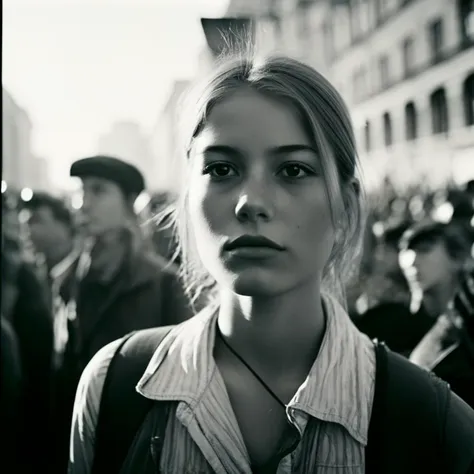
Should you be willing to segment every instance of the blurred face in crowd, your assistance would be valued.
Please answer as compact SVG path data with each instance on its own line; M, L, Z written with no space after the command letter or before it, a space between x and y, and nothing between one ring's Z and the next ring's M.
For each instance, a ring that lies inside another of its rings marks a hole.
M375 250L375 258L379 265L382 265L386 273L393 276L401 272L399 264L399 252L397 246L381 243L383 244L378 244Z
M413 277L422 290L428 290L435 287L446 286L450 286L455 280L459 271L459 265L449 254L443 241L439 239L434 241L421 242L413 249L414 253L413 270L414 268Z
M2 209L2 236L1 249L2 253L1 270L1 308L2 316L9 318L17 298L17 276L21 266L22 262L20 235L20 228L17 211L10 209Z
M72 244L72 233L70 228L63 222L57 219L52 209L48 206L40 206L31 212L29 223L30 238L34 245L36 250L44 254L47 259L52 256L56 255L58 247L62 248L66 245Z
M307 283L313 284L320 279L334 243L334 234L329 203L321 168L321 158L312 146L297 114L289 105L247 88L238 90L213 107L202 130L195 139L191 153L192 167L189 194L189 201L191 226L201 260L215 280L239 294L250 296L280 294ZM271 241L249 241L235 242L241 236L257 237Z
M21 264L22 257L21 252L20 227L17 210L2 210L2 285L5 283L14 283L16 273Z
M123 192L117 184L108 180L96 177L85 177L82 179L83 185L83 200L82 213L83 223L87 231L91 235L100 235L110 230L121 228L125 226L130 212Z

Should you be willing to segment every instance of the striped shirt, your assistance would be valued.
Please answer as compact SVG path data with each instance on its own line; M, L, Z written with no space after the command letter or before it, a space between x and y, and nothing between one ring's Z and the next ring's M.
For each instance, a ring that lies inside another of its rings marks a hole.
M143 376L137 386L137 391L149 399L160 401L178 401L175 411L169 419L161 457L161 473L210 473L251 474L250 460L226 391L224 382L213 357L217 314L204 311L171 331L154 354ZM375 382L375 355L372 342L357 330L341 306L332 297L324 296L327 315L326 329L319 353L306 379L287 406L287 418L298 430L300 439L295 450L281 460L277 473L357 474L365 472L365 454ZM101 350L90 363L84 372L77 392L73 420L69 474L90 474L94 447L94 434L102 388L109 363L120 341L116 341Z

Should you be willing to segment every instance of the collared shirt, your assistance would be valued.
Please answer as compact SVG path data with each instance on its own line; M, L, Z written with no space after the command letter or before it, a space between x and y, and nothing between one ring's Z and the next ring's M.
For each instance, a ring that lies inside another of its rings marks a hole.
M80 254L80 248L72 248L74 249L59 262L51 268L49 274L50 278L53 282L57 282L62 283L64 278L67 274L67 271L74 265L78 258Z
M182 473L186 472L207 473L251 474L250 460L226 391L225 384L213 357L217 314L205 311L171 331L157 350L137 387L138 392L150 399L160 401L179 401L175 413L169 419L161 459L161 473ZM287 407L288 418L301 435L295 450L281 460L277 474L309 473L328 474L352 474L365 472L365 455L375 382L375 355L372 342L356 329L341 306L332 297L324 296L327 318L326 330L319 353L305 381L299 388ZM116 341L99 352L83 374L78 391L74 410L71 447L70 473L89 474L92 462L95 427L102 388L108 365L119 342Z
M49 274L51 285L51 292L54 333L54 367L58 368L61 364L62 356L68 340L68 327L67 329L68 320L75 316L75 302L64 301L60 293L63 284L73 270L81 254L81 250L75 246L68 255L50 269Z

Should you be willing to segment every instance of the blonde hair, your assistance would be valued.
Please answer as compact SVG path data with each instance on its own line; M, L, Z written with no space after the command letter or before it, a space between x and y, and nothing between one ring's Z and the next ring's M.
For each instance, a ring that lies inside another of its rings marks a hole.
M209 77L189 94L187 106L183 110L183 120L180 129L183 146L181 156L188 162L193 141L205 126L207 117L214 106L242 87L247 87L271 97L289 102L301 116L306 132L321 155L323 172L335 233L335 244L323 275L323 288L333 294L345 305L344 288L343 282L355 267L354 261L359 252L364 225L361 190L355 177L358 166L355 139L348 110L340 95L327 79L310 67L298 61L287 57L273 56L259 60L252 54L236 54L223 58ZM171 214L178 244L178 250L181 260L181 276L188 295L193 303L204 293L209 296L214 296L212 289L216 287L215 282L199 260L190 232L187 213L188 184L187 173L183 173L182 189Z

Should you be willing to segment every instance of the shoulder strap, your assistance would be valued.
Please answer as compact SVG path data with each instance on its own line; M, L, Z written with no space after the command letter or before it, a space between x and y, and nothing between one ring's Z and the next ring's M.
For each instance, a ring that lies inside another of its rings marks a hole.
M392 473L445 472L439 455L442 451L444 423L449 397L449 387L438 378L411 363L403 357L388 350L384 344L376 342L376 374L375 391L366 452L366 470L368 474Z
M153 402L139 394L135 388L143 374L152 356L162 341L174 326L169 326L143 330L131 333L124 337L109 366L101 398L96 435L94 461L91 474L107 473L118 473L126 457L134 438L151 407Z

